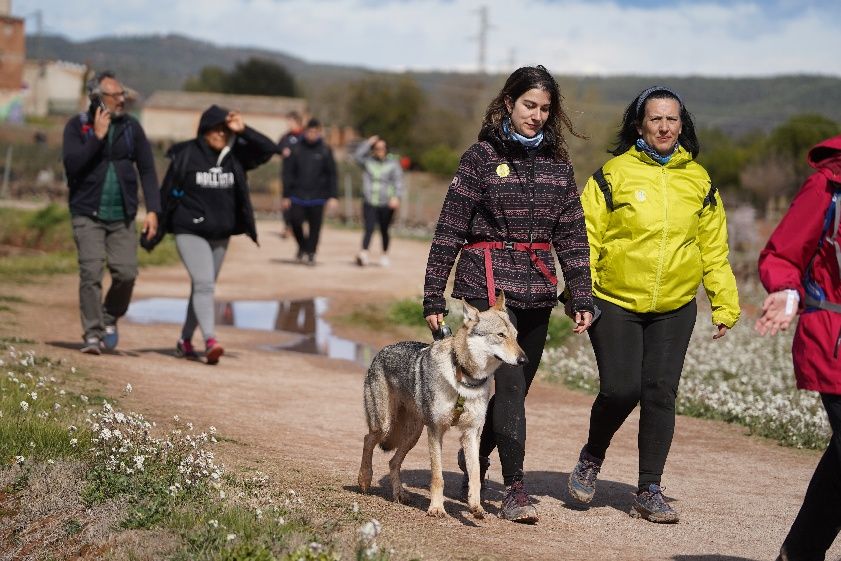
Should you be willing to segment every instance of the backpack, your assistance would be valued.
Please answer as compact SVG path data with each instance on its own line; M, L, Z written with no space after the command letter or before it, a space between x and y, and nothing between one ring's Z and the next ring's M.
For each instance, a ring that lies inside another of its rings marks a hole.
M610 212L614 211L614 206L612 196L611 185L604 176L603 167L600 167L593 175L593 179L595 180L605 199L606 205ZM717 202L715 196L717 189L714 185L710 184L710 188L703 201L702 210L708 206L717 206Z
M839 224L841 226L841 183L828 180L833 189L832 197L824 216L824 221L817 247L805 270L803 281L805 295L804 304L807 311L821 309L841 313L841 303L835 303L827 300L825 291L814 279L812 275L812 267L815 259L824 242L831 244L834 248L840 275L841 275L841 244L838 239Z

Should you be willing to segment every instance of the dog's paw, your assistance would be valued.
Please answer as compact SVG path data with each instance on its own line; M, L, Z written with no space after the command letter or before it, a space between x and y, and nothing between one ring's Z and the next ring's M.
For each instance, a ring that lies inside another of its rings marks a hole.
M478 505L474 507L470 507L470 510L474 517L474 518L478 519L482 519L486 516L486 511L480 506Z
M367 494L370 488L371 483L372 479L372 473L365 473L360 471L358 478L358 483L361 493Z
M446 512L442 506L430 506L427 511L427 516L433 517L442 518L446 516Z
M402 504L410 504L410 496L403 488L393 490L393 499L395 503Z

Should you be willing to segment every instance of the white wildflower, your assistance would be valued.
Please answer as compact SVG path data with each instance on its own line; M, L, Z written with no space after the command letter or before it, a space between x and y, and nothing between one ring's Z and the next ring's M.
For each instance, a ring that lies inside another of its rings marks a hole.
M126 394L131 393L133 389L131 384L129 383L128 382L124 390Z
M36 401L38 396L37 397L37 392L33 391L28 395L31 397L32 401Z
M72 447L76 447L78 443L78 439L74 438L73 438L71 439L70 439L69 443L71 446Z
M225 540L229 542L235 540L237 537L237 535L233 533L228 533Z
M213 528L215 529L219 527L219 524L218 520L214 519L212 519L208 521L208 525Z
M21 401L19 405L23 412L27 412L30 406L28 402L24 401Z
M18 465L23 465L25 461L25 458L22 456L19 455L15 456L15 463Z

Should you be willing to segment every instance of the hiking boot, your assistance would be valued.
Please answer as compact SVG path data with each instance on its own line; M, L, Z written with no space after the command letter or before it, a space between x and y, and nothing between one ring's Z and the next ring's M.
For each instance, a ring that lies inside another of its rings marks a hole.
M506 488L506 493L501 506L499 516L504 519L520 523L531 524L536 523L539 519L536 508L534 507L522 481L516 481Z
M655 484L650 484L647 490L640 491L635 495L632 507L629 513L631 517L636 518L640 517L652 522L659 523L677 523L679 520L679 514L668 504L663 496L663 488Z
M590 502L594 496L596 480L603 461L587 452L585 446L580 453L579 459L568 479L568 490L573 498L585 504Z
M358 253L356 257L356 262L358 266L362 267L367 266L369 262L368 253L363 250Z
M175 356L179 358L184 358L188 360L198 360L199 356L192 344L190 340L179 339L176 345Z
M84 345L79 349L82 353L94 355L101 355L103 346L101 340L97 337L93 336L85 339Z
M464 502L467 501L469 486L469 479L467 470L465 454L463 449L459 449L457 457L458 466L463 474L461 489L461 497ZM480 482L480 493L486 490L486 474L490 464L490 459L487 457L479 456Z
M101 341L103 345L104 349L111 351L116 348L119 340L119 336L116 324L111 325L106 325L104 329L104 333L103 337Z
M206 342L206 360L208 365L214 365L218 363L220 358L224 353L224 349L218 342L215 338L209 338Z

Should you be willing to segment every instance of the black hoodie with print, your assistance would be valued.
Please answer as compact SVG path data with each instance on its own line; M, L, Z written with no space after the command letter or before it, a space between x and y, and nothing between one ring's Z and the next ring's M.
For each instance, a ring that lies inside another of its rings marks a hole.
M246 172L268 161L276 151L276 144L260 133L246 126L245 130L235 137L232 147L217 153L210 148L202 136L174 145L167 154L171 161L161 188L162 203L165 209L174 204L170 219L165 226L167 230L176 234L187 233L210 239L221 239L245 232L256 244L257 236L253 211L249 194Z

